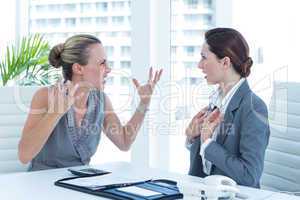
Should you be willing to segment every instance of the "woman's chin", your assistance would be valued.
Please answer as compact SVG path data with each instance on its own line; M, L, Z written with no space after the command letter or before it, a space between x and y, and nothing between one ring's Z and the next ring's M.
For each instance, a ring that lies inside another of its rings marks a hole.
M206 80L208 85L213 85L217 84L216 81L211 80L207 79Z

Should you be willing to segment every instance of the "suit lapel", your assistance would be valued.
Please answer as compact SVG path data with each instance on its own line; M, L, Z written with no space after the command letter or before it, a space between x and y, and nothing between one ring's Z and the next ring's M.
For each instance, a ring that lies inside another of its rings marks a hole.
M225 112L224 120L220 125L219 134L218 132L217 141L220 144L224 144L225 141L231 129L234 125L233 122L234 118L234 114L235 110L239 108L241 101L243 98L250 90L247 80L245 80L238 89L233 96L229 103L227 108Z

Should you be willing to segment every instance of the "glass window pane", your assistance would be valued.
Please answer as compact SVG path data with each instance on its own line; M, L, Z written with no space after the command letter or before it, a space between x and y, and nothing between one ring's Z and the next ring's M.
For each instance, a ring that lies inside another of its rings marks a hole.
M107 11L108 5L108 3L106 2L99 2L97 3L96 4L96 10L102 12L103 12Z
M173 171L186 174L188 172L189 162L189 153L185 146L185 137L184 133L187 126L194 114L204 107L208 101L208 94L211 89L207 85L200 70L198 68L198 63L200 59L200 52L205 31L214 26L212 18L215 13L214 13L212 5L208 1L200 0L171 0L171 68L172 80L176 83L177 89L171 89L175 93L179 93L179 98L172 99L172 108L176 108L171 117L172 123L172 127L175 127L175 133L170 134L170 170ZM207 7L210 9L204 10L200 8Z
M76 25L76 18L66 18L65 24L66 22L66 27L75 27Z

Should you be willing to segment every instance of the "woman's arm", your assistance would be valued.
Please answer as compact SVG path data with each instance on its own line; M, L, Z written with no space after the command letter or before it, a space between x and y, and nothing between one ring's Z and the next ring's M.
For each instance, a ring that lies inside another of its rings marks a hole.
M74 95L77 88L69 85L62 88L54 86L50 89L46 88L42 88L37 91L33 97L31 104L31 108L24 126L21 139L19 143L18 151L18 155L21 162L25 164L31 161L40 151L48 139L60 118L69 108L73 103ZM66 87L70 90L68 97L65 96Z
M127 151L129 150L131 145L135 139L138 132L143 122L145 115L146 111L146 107L148 107L148 105L144 105L140 102L139 107L145 107L145 108L144 112L140 111L135 111L135 112L131 118L127 123L126 125L122 126L122 125L118 117L114 111L110 100L106 95L105 97L105 111L104 128L104 132L108 137L119 149L123 151Z
M59 116L47 113L48 107L48 88L42 88L37 91L33 97L31 104L31 108L24 127L23 130L21 139L19 143L19 153L18 151L20 161L25 164L32 160L41 149L46 142L55 125L56 122L59 118Z
M111 102L107 96L105 96L105 111L104 128L104 132L115 145L121 150L125 151L129 150L131 145L135 139L138 132L143 122L145 115L150 103L152 93L156 84L159 80L162 73L162 70L154 72L156 73L153 79L153 75L152 68L150 68L149 75L149 79L147 84L141 86L136 79L133 79L133 83L134 83L138 91L141 100L135 112L131 118L123 127L118 117L114 111Z

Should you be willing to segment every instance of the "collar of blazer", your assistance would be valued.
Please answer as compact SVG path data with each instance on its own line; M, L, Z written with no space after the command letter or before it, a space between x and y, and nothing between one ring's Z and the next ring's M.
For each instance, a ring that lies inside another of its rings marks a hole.
M221 128L219 134L217 138L217 142L221 144L223 144L224 143L227 136L231 129L234 124L232 123L234 118L234 112L240 105L243 98L247 93L251 91L248 84L247 80L245 80L237 90L230 101L225 113L224 120L221 125Z

